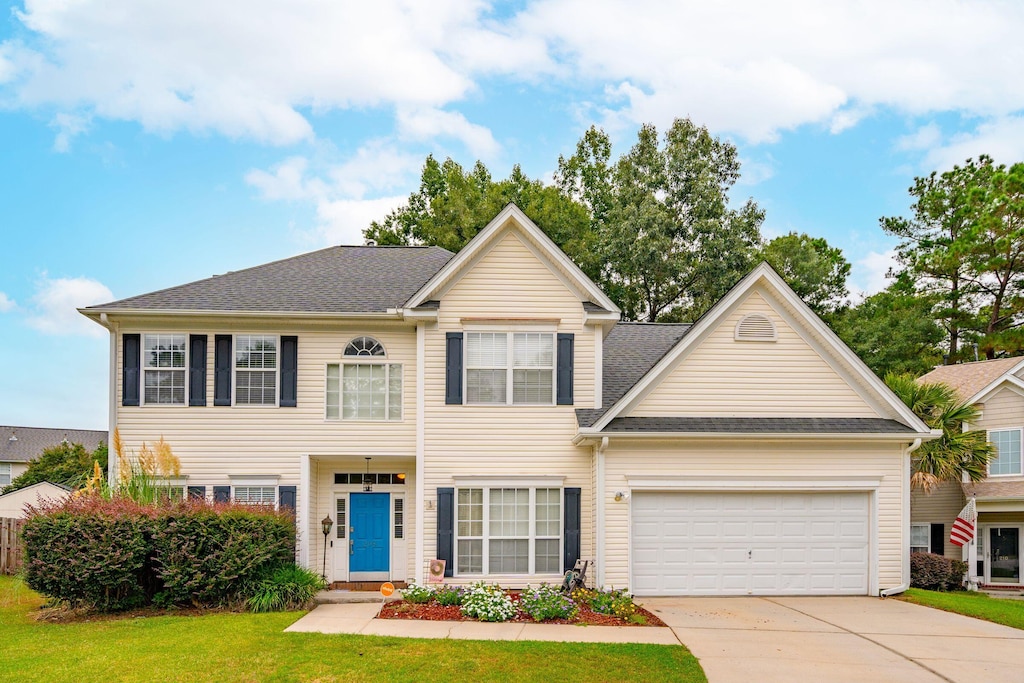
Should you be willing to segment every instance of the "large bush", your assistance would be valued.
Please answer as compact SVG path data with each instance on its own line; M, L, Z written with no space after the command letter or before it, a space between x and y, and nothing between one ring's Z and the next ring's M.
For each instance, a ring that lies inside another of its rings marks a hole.
M294 560L295 530L292 515L269 508L187 501L140 504L120 497L107 500L97 496L81 496L31 509L24 528L26 581L35 591L77 607L90 607L105 611L120 610L156 602L161 605L184 604L202 606L240 603L250 596L245 591L273 569Z
M967 562L954 560L938 554L914 552L910 555L911 569L911 586L928 590L945 591L961 590L968 567Z

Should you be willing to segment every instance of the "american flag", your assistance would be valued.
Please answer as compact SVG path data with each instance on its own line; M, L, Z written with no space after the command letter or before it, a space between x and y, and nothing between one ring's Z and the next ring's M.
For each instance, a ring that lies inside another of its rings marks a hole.
M970 542L974 537L975 529L976 513L975 502L972 497L958 515L957 518L953 524L950 536L950 542L957 546L962 546Z

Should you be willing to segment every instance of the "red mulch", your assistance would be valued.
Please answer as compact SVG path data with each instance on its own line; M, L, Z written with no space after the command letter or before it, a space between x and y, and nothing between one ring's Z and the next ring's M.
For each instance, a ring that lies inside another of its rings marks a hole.
M477 621L462 614L459 606L443 606L435 603L421 604L409 603L403 600L389 603L383 607L378 617L382 619L402 619L436 621ZM621 619L615 616L594 612L585 605L580 605L576 619L553 619L542 622L548 624L563 624L605 626L656 626L661 627L666 625L658 617L638 606L636 611L646 619L646 623L639 624ZM532 618L519 611L510 622L534 623ZM514 600L518 597L513 593Z

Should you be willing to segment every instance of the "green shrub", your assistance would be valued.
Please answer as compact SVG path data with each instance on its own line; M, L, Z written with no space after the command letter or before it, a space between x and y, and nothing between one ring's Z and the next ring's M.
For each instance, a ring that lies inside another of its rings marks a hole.
M534 620L538 622L550 619L570 619L578 613L578 607L573 600L558 589L542 583L539 588L534 589L529 587L521 593L519 603L520 609Z
M460 611L467 616L476 618L482 621L495 622L509 621L516 616L516 608L510 597L498 585L489 585L482 582L473 585L465 597Z
M326 582L321 575L293 564L279 566L245 591L250 594L246 602L248 607L254 612L265 612L301 609L305 607L311 602L318 592L326 587Z
M82 497L70 499L62 504L40 509L31 508L23 530L26 584L34 590L75 607L90 607L105 611L116 611L147 604L155 589L150 560L150 533L153 511L126 500L111 501Z
M434 596L434 592L430 587L411 583L408 587L402 590L403 599L409 603L418 604L425 604L430 602Z
M442 606L458 606L462 604L467 591L464 587L451 585L441 585L434 589L433 594L435 600Z
M911 569L911 586L928 590L945 591L953 591L962 589L964 577L967 572L968 566L966 562L958 560L954 560L938 554L913 552L910 557Z

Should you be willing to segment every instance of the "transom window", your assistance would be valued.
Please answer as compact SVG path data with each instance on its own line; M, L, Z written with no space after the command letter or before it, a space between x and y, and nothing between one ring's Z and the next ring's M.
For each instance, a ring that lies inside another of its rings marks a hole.
M234 499L239 502L250 504L260 504L273 505L276 501L276 486L236 486L234 489Z
M921 525L912 525L911 528L910 548L911 552L919 552L926 553L931 552L930 547L930 525L925 524Z
M402 364L385 363L386 352L383 346L375 339L363 336L352 340L345 348L343 362L339 364L328 364L326 372L326 419L398 421L402 419Z
M144 401L148 404L184 405L186 393L186 334L145 334L144 339L143 368L144 372Z
M461 575L474 574L555 574L561 572L562 490L555 488L464 488L458 490L456 505L456 573Z
M989 440L997 451L997 455L989 464L989 475L1022 475L1021 440L1021 428L1004 430L994 431L989 431Z
M235 403L242 405L277 405L278 337L268 335L236 335L235 340L235 374L236 392Z
M466 332L465 393L468 404L552 404L554 400L554 333L540 333Z

